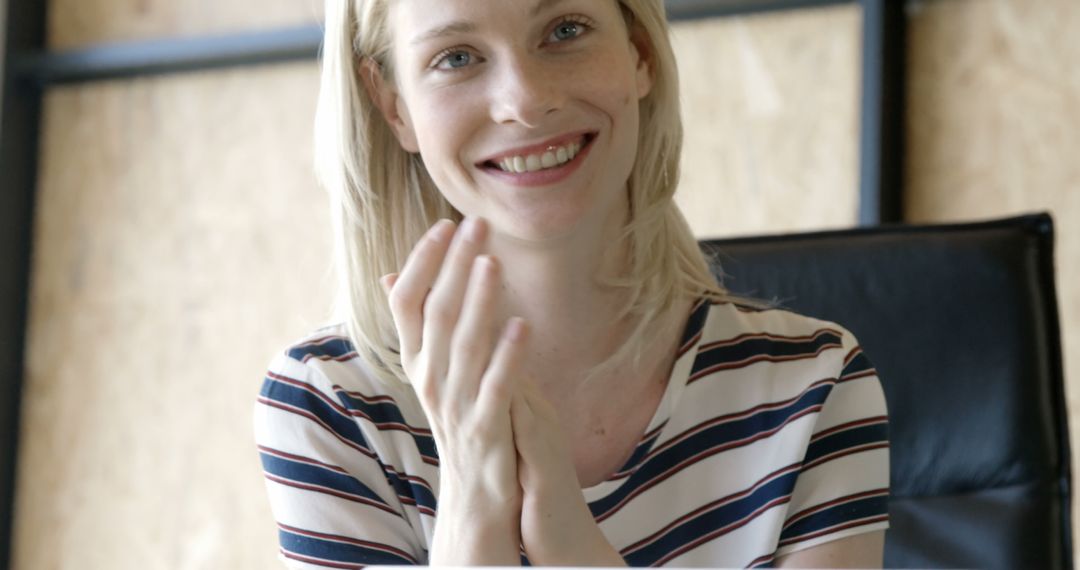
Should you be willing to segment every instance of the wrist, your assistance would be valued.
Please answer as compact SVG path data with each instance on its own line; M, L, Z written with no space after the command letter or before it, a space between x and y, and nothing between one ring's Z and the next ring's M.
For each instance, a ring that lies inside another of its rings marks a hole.
M520 566L520 524L516 517L505 520L486 513L478 515L472 510L466 511L447 509L440 503L436 518L433 540L428 563L432 566Z

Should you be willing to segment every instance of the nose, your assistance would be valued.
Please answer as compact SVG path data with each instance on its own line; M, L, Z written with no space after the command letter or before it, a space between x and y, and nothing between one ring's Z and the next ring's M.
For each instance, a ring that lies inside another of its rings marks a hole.
M555 67L548 65L534 57L525 55L504 58L502 67L497 74L497 88L493 90L492 117L499 124L518 123L527 127L535 127L541 124L546 116L559 110L564 105L564 97Z

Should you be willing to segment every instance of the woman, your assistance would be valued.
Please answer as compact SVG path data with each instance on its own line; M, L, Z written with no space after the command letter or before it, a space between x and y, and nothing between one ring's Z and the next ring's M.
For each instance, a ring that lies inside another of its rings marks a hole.
M333 203L343 322L296 343L272 363L256 411L256 431L285 561L296 567L355 567L368 564L518 565L524 555L532 565L881 566L889 469L884 402L875 372L849 332L834 324L736 302L713 280L707 263L673 202L681 140L676 71L660 0L328 0L316 143L319 173Z

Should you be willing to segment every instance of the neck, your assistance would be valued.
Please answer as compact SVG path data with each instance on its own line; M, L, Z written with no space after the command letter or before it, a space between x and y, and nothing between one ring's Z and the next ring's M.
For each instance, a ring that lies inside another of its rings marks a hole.
M602 223L580 225L584 228L572 235L547 242L526 242L494 232L489 243L491 252L503 266L505 293L501 309L502 317L520 316L529 323L531 333L527 370L544 391L552 395L573 393L579 389L586 372L609 357L629 333L632 321L617 318L626 300L625 291L601 284L603 278L617 275L626 268L627 251L615 249L622 223L617 217Z

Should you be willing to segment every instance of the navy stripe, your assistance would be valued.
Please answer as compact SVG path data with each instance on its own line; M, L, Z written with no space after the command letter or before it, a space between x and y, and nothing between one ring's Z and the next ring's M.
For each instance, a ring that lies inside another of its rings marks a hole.
M260 453L263 468L266 473L301 483L321 486L338 492L361 497L381 505L392 512L397 512L371 489L353 477L321 467L289 460L266 453Z
M661 451L646 461L617 489L609 495L588 505L595 518L606 518L619 503L640 489L649 487L664 479L653 480L659 477L667 478L688 465L675 469L678 464L702 453L695 462L713 453L751 443L736 443L758 434L777 428L796 415L823 403L833 387L833 383L823 383L801 395L795 402L782 408L765 410L747 417L717 424L704 429Z
M330 337L321 341L317 340L310 343L301 344L290 348L287 352L287 356L302 362L308 357L323 358L340 358L355 352L353 345L347 338L341 337Z
M866 354L860 348L858 353L849 363L845 365L841 374L841 379L847 376L874 369L874 366Z
M379 402L369 403L357 397L342 389L336 389L336 393L347 409L368 419L380 429L394 429L411 434L421 455L437 461L438 455L434 439L429 430L422 428L416 428L408 424L402 414L396 402Z
M663 537L640 549L624 556L629 566L650 566L658 563L661 558L667 557L679 549L710 534L710 540L734 529L721 530L725 527L738 523L774 500L783 500L790 496L798 476L798 471L793 470L764 484L745 497L709 510L681 524L667 532Z
M888 514L888 498L886 493L845 502L828 507L798 520L782 530L779 540L780 544L797 541L799 537L848 522Z
M309 556L346 564L361 564L365 565L382 564L416 564L417 561L392 552L400 549L389 547L385 551L373 543L370 547L333 540L326 540L279 529L279 539L282 549L303 556Z
M325 401L306 390L268 377L264 382L261 393L266 398L307 411L329 426L335 434L363 448L369 457L378 459L367 443L362 431L351 417L346 416ZM436 507L436 500L431 490L421 483L405 480L395 472L382 466L387 479L399 496L412 498L419 507L425 507L434 511Z
M689 341L703 330L706 321L712 304L706 300L698 300L699 305L691 314L688 319L679 344L680 347L684 347Z
M829 346L841 346L841 339L837 334L830 332L823 332L812 340L783 340L755 337L744 340L731 345L724 345L699 350L691 371L691 376L709 368L722 364L739 362L752 358L789 358L803 356L812 356L819 353L822 348Z
M833 433L811 442L808 446L804 459L804 464L809 464L824 456L862 445L877 443L886 443L888 439L888 432L887 423L883 420L880 422L847 429Z
M323 422L338 436L349 441L362 448L371 457L376 456L371 450L360 428L352 418L343 414L330 404L318 396L307 390L267 377L264 382L260 394L270 400L303 410L308 412ZM309 390L316 391L312 386Z
M437 500L429 487L424 484L407 479L387 469L385 472L387 480L394 488L399 497L406 497L412 501L421 511L428 510L430 515L437 511Z
M630 457L620 469L615 472L615 476L624 476L631 471L648 455L667 422L666 419L647 439L639 443Z

